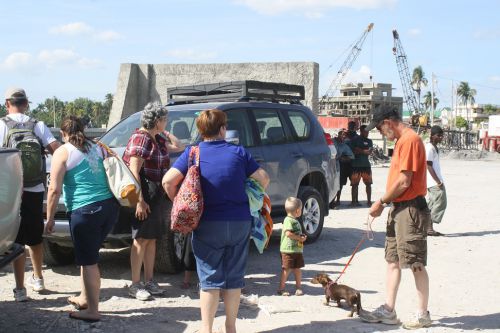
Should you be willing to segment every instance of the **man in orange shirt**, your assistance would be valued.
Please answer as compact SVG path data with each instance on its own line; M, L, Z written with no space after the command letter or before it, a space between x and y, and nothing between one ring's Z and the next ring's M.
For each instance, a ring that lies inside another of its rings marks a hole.
M414 276L418 300L418 311L416 321L402 324L405 329L415 329L431 326L432 322L427 308L429 295L429 278L425 267L427 262L427 229L430 222L430 213L425 198L427 189L426 176L427 169L425 147L420 137L403 123L399 112L392 108L381 108L374 111L372 120L366 130L376 128L391 141L396 141L388 177L385 194L372 204L369 213L374 218L380 216L385 206L392 203L388 216L386 233L385 258L387 262L386 281L386 302L378 308L372 312L362 312L360 316L363 321L375 323L394 324L400 324L395 311L395 305L397 293L401 278L401 269L411 268Z

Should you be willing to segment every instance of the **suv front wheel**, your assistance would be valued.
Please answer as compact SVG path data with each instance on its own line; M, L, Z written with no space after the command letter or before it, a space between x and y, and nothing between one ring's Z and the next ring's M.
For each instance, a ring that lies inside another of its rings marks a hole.
M56 266L61 265L68 265L74 263L74 251L73 247L67 246L62 246L54 242L45 239L43 240L44 262L48 265L52 265Z
M308 186L301 186L299 189L298 196L301 200L303 205L302 218L301 216L302 225L304 232L307 236L307 241L312 242L316 241L322 231L324 220L324 201L318 191L314 187Z

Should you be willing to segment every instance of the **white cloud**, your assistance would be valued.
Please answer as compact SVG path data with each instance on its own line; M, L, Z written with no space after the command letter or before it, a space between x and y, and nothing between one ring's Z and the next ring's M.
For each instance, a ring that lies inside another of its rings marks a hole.
M193 49L174 49L166 51L165 55L169 57L176 58L188 61L204 61L216 58L218 53L214 52L206 51L201 51Z
M399 0L234 0L235 3L243 5L261 14L270 15L274 15L286 12L294 11L303 14L308 15L308 13L318 13L338 7L348 8L360 10L369 9L374 9L384 7L393 7ZM315 18L314 14L311 16Z
M369 66L365 65L361 65L358 71L349 70L344 78L342 79L341 84L356 83L366 83L370 82L370 76L372 72ZM319 90L320 95L323 95L330 87L333 81L337 76L337 72L332 73L321 80ZM334 93L338 94L338 91Z
M72 36L76 35L89 34L93 32L93 28L92 28L83 22L73 22L75 23L70 23L65 25L57 26L50 29L49 32L53 34L67 35Z
M118 40L123 38L123 36L117 32L112 30L99 30L92 27L83 22L75 22L64 25L54 27L48 30L50 33L58 35L75 36L88 36L93 38L99 41L105 42L109 42Z
M478 30L474 32L473 37L476 39L484 39L488 40L495 39L499 39L500 37L500 28L495 28L497 29L486 29Z
M417 28L412 28L414 29L410 29L408 32L409 35L412 36L417 36L421 34L421 30Z
M489 80L493 82L500 82L500 76L493 76L489 77Z
M118 40L123 38L124 37L120 34L116 32L111 30L109 30L100 32L94 34L94 37L98 40L102 41L107 42Z
M14 52L6 57L3 61L0 62L0 70L7 71L14 71L19 70L26 69L32 66L33 62L33 57L30 53L24 52Z
M72 50L64 49L56 49L52 50L41 50L36 56L26 52L15 52L9 55L2 61L0 59L0 71L7 72L37 72L44 69L49 70L60 67L69 67L92 68L98 67L102 64L101 60L85 58Z

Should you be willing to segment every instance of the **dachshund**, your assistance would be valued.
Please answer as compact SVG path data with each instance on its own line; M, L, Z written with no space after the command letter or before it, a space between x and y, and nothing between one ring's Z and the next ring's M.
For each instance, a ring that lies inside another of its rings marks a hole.
M325 290L325 301L322 303L325 305L329 305L330 298L337 303L338 307L340 307L340 300L344 299L351 308L351 311L348 317L352 317L355 311L358 315L361 309L361 297L360 292L352 288L345 285L338 284L330 279L327 274L323 273L319 273L310 281L314 284L321 284Z

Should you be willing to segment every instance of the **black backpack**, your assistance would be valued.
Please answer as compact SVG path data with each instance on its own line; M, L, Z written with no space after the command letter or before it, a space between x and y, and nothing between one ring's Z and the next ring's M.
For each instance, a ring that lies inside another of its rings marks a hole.
M1 118L1 119L6 125L8 130L3 142L3 146L18 149L21 153L21 157L23 169L23 179L24 187L32 187L46 182L45 154L42 142L35 134L34 131L37 121L32 118L25 122L18 122L7 117Z

